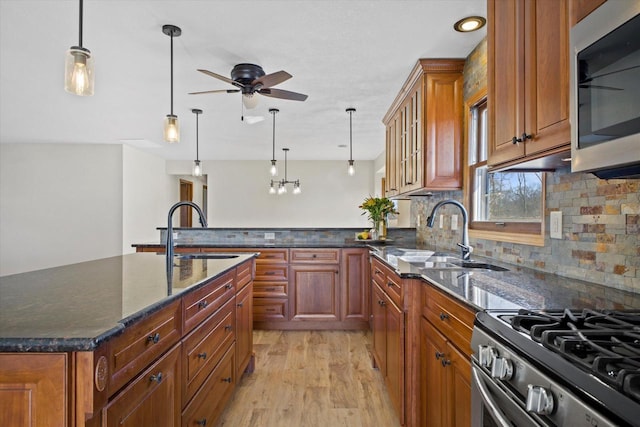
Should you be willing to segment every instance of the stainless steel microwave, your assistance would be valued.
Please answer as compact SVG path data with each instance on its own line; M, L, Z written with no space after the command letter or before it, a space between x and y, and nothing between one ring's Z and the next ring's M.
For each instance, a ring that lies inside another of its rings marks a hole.
M572 28L570 34L571 51L570 72L571 90L570 94L571 134L572 141L571 156L572 172L591 172L601 178L640 178L640 0L608 0L602 5Z

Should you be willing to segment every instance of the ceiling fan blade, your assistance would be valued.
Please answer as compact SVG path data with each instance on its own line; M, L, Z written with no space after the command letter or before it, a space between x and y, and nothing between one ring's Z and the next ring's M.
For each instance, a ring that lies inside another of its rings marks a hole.
M257 92L262 95L270 97L285 99L289 100L304 101L306 100L308 96L304 94L278 89L265 88L267 89L261 89Z
M198 69L197 71L226 82L239 87L244 87L244 85L231 79L213 72L206 70L202 69Z
M597 85L585 84L581 84L580 83L579 88L586 88L608 90L619 91L623 90L622 88L618 88L614 87Z
M281 71L262 76L254 80L251 84L253 86L257 85L258 83L262 84L262 87L267 88L277 85L293 77L285 71Z
M240 92L240 90L238 89L224 89L222 90L213 90L205 91L193 92L189 93L190 95L193 94L201 94L220 93L233 93Z

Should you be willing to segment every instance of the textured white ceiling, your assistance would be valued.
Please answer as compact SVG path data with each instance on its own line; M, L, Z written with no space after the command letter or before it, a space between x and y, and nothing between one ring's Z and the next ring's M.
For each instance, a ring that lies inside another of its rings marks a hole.
M200 159L270 159L272 142L272 118L267 109L274 107L281 110L276 117L276 145L280 159L282 147L290 147L289 159L347 159L349 138L349 118L345 108L356 107L353 117L353 155L356 160L374 159L384 148L384 129L381 120L418 58L466 57L487 32L483 30L463 35L452 30L453 23L467 15L486 15L485 0L282 0L225 1L221 0L85 0L83 45L95 55L96 73L95 96L79 97L66 93L62 87L65 50L78 43L78 0L0 0L0 143L60 142L65 143L120 143L129 139L143 149L168 159L195 159L195 118L190 109L202 108L199 131ZM259 64L269 73L284 69L294 77L276 87L309 95L305 103L261 97L258 107L244 114L265 116L265 120L255 124L241 122L241 94L188 95L188 92L232 88L228 84L195 71L200 67L228 77L233 65L244 62ZM174 24L182 28L182 35L174 39L174 111L181 123L181 143L169 145L162 141L162 120L170 111L170 38L161 32L162 24Z

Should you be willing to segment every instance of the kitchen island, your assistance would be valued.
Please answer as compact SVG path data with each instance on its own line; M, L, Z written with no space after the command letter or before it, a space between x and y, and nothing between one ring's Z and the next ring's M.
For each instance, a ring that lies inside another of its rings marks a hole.
M168 271L164 255L131 254L3 277L0 278L0 412L9 425L20 425L28 419L35 426L80 426L141 425L141 420L159 420L157 425L190 423L207 419L213 424L233 391L237 377L246 369L251 370L252 336L251 299L255 252L226 257L206 258L176 257Z

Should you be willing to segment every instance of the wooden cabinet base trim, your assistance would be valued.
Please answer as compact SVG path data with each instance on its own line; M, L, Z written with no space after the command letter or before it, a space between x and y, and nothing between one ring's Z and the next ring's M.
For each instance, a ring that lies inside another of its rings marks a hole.
M319 321L311 320L304 320L292 322L272 321L254 321L254 329L267 330L369 330L369 325L368 321L329 321L323 320Z

